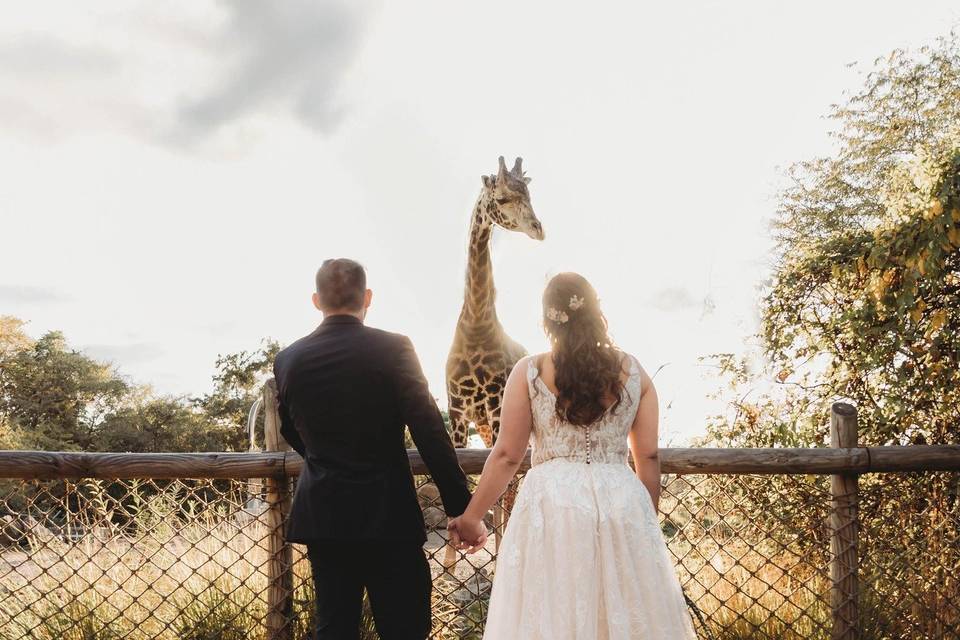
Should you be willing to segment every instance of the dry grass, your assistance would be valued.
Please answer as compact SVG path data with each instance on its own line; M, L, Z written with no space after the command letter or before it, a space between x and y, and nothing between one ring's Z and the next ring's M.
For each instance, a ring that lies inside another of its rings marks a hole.
M239 523L201 518L173 526L170 519L159 518L140 524L131 536L115 531L89 533L69 542L45 533L29 535L27 548L7 550L0 555L0 640L31 638L39 640L83 640L125 638L155 638L159 640L235 640L262 635L267 607L267 527L259 517ZM439 581L434 596L435 637L447 639L479 637L477 604L468 604L464 611L447 597L453 594ZM312 590L309 565L300 546L296 546L294 567L295 607L292 634L295 639L308 637L312 612ZM377 638L368 609L363 617L364 638ZM471 571L467 562L457 569L462 580ZM433 548L442 550L442 541L433 537ZM440 576L440 567L434 563L434 574Z
M260 569L266 561L266 551L259 543L265 528L254 523L247 526L247 534L237 536L235 527L224 523L206 532L188 529L163 538L151 536L132 542L121 536L103 541L89 534L70 544L54 538L41 542L31 538L29 550L8 552L0 556L0 586L17 597L3 599L4 609L0 614L0 629L11 625L26 630L41 628L52 614L77 616L66 605L74 601L92 616L125 634L135 628L137 637L180 638L174 631L186 604L223 597L223 601L244 608L265 608L266 577Z
M0 555L0 587L17 596L4 598L0 618L1 640L24 638L78 640L126 638L155 638L163 640L237 640L262 635L266 606L265 545L266 527L256 520L245 525L245 535L237 535L234 525L220 524L201 537L199 531L175 531L163 542L152 536L133 545L120 536L103 542L90 535L69 544L58 540L32 541L30 549ZM714 561L685 576L689 596L698 601L714 635L718 639L760 638L814 638L815 623L824 620L816 599L806 590L796 591L792 600L765 586L767 581L780 586L791 580L779 567L769 563L752 577L725 555L714 555ZM435 638L480 638L488 591L470 601L456 601L443 579L437 579L434 597ZM298 589L294 637L306 637L312 597L308 565L302 557L295 567ZM376 638L369 615L364 617L365 638ZM461 580L471 570L459 567Z
M104 483L93 481L61 495L50 491L28 502L25 510L49 527L35 526L19 544L0 548L0 640L92 640L96 639L227 640L262 637L267 606L268 527L264 518L246 508L248 496L243 482L181 481L167 485L119 483L125 490L108 493ZM701 637L719 640L825 640L829 629L827 553L821 530L829 507L817 494L788 520L745 480L700 482L688 477L683 485L669 485L661 505L668 514L663 529L684 589L703 619L697 626ZM442 524L437 526L426 546L434 576L434 638L479 640L490 591L486 575L493 574L493 538L485 551L458 562L454 579L445 579L439 561L443 556ZM917 638L918 623L904 624L901 613L877 595L877 586L864 577L863 638ZM307 638L312 614L312 592L309 565L300 546L295 546L293 639ZM904 556L902 567L885 566L884 580L905 592L919 574L917 560ZM67 520L38 506L58 502L72 505ZM363 640L377 638L368 610L364 618ZM917 621L923 617L927 600L910 600ZM952 591L933 590L942 602Z
M129 536L117 532L85 535L69 543L51 536L29 536L29 547L0 554L0 588L12 597L3 598L0 610L0 638L77 639L145 638L199 640L217 638L228 640L260 636L266 611L267 526L258 518L240 524L229 521L194 521L176 527L163 520L148 523ZM784 628L803 624L818 601L809 597L809 587L798 592L808 599L798 602L782 595L793 582L805 583L769 561L750 575L742 564L762 560L760 552L735 546L720 550L705 542L697 554L712 559L691 572L680 566L690 596L696 601L714 630L726 626L728 632L716 638L758 637L746 633L762 626L771 638L813 637L773 632L776 625L769 621L771 612L778 612ZM436 585L434 596L435 638L480 638L488 591L478 585L474 599L463 599L464 589L442 580L439 564L433 563ZM294 637L306 636L312 597L308 564L300 553L295 569L297 611ZM458 564L457 578L478 580L476 568L492 560L492 549ZM672 546L675 554L690 557L690 544L678 539ZM433 535L427 549L442 555L442 539ZM369 616L365 616L365 638L376 638ZM755 625L744 624L743 618L755 621Z

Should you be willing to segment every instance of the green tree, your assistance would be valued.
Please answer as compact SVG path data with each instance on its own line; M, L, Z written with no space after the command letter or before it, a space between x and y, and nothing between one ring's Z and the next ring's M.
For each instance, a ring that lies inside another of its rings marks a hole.
M119 406L129 389L128 384L108 365L102 364L69 347L60 332L49 332L36 341L25 340L14 332L8 335L0 362L0 412L22 447L34 449L87 450L95 442L106 415Z
M915 52L897 51L877 61L861 89L832 110L837 151L829 156L795 164L788 172L792 182L781 194L775 226L776 249L773 276L761 306L763 345L768 377L782 387L743 400L734 419L717 422L711 432L719 440L728 432L745 444L821 445L826 437L827 411L832 400L848 398L860 408L861 440L864 444L957 443L960 420L960 143L960 41L953 35ZM750 384L748 370L734 358L717 360L739 390Z
M216 372L213 378L215 390L197 399L196 403L205 416L207 428L217 431L226 450L245 451L248 447L247 420L250 408L258 398L263 383L272 373L273 362L281 346L275 341L266 338L259 349L218 356L216 363ZM263 416L261 411L258 422L259 441L262 442Z
M752 359L724 355L712 358L730 386L723 394L734 394L731 415L719 416L708 425L708 441L739 446L817 446L827 441L830 403L847 398L859 408L859 440L865 445L954 444L960 440L960 42L952 35L916 52L898 51L876 62L861 88L833 110L835 151L829 156L795 164L789 171L790 184L780 195L773 272L761 305L760 355ZM957 539L959 502L955 475L929 473L912 475L867 475L860 478L860 544L867 550L860 565L867 599L890 604L877 610L883 637L938 637L955 619L938 604L958 592L950 568L960 564L960 550L944 541ZM799 551L810 558L824 557L825 545L817 535L825 490L814 477L775 477L743 485L743 503L759 505L757 521L800 542Z
M8 358L32 345L33 341L29 337L23 330L25 323L23 320L10 316L0 316L0 363L6 362Z
M135 386L128 383L109 365L101 363L70 347L61 333L51 332L34 341L23 330L25 323L17 318L2 316L0 320L0 448L63 450L132 451L138 452L247 450L246 422L248 411L257 398L263 381L270 375L279 344L266 340L260 349L218 356L213 392L198 398L156 396L149 386ZM262 439L262 413L260 423Z
M133 393L123 405L105 417L95 446L95 450L106 451L163 452L224 451L226 438L219 431L209 428L203 413L188 399L170 396L155 397L148 387Z
M23 330L25 323L20 319L10 316L0 316L0 449L15 449L20 448L20 438L7 411L3 409L7 406L7 396L5 380L8 376L7 372L14 355L30 346L32 341Z

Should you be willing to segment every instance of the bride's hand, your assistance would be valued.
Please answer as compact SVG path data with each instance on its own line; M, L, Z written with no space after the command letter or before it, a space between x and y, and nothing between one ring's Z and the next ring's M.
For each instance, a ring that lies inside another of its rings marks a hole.
M449 520L448 525L448 530L450 534L450 544L456 548L467 553L475 553L484 547L487 541L488 532L486 526L482 520L475 520L460 516Z

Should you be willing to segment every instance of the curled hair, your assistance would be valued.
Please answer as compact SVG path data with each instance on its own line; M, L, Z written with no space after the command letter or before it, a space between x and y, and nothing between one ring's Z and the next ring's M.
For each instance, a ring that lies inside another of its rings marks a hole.
M558 418L574 425L587 426L604 416L608 410L615 410L621 402L624 391L621 379L621 354L609 337L607 321L601 310L596 292L586 279L575 273L561 273L551 279L543 293L543 323L552 346L552 356L555 369L555 384L558 391L556 410ZM603 402L610 395L616 399L609 409Z

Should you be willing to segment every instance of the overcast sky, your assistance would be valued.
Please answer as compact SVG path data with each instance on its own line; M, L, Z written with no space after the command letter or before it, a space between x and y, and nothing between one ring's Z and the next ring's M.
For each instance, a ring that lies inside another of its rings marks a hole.
M756 324L757 290L766 274L770 245L768 227L784 166L830 149L824 113L861 81L853 62L867 63L896 47L919 47L960 21L956 0L913 2L868 1L623 3L483 2L168 1L32 2L0 3L0 312L27 319L32 336L60 328L69 340L164 394L206 392L217 354L255 348L268 335L288 345L320 320L309 304L313 274L324 257L351 256L366 264L375 297L368 323L412 336L436 395L444 402L443 368L462 298L467 228L482 174L496 171L498 155L524 157L534 207L547 233L543 243L501 230L493 239L499 315L508 332L533 352L546 348L539 322L539 297L548 276L575 269L593 281L603 299L614 338L654 372L664 411L663 443L678 443L702 430L705 416L716 408L704 397L718 385L696 361L710 352L744 352Z

